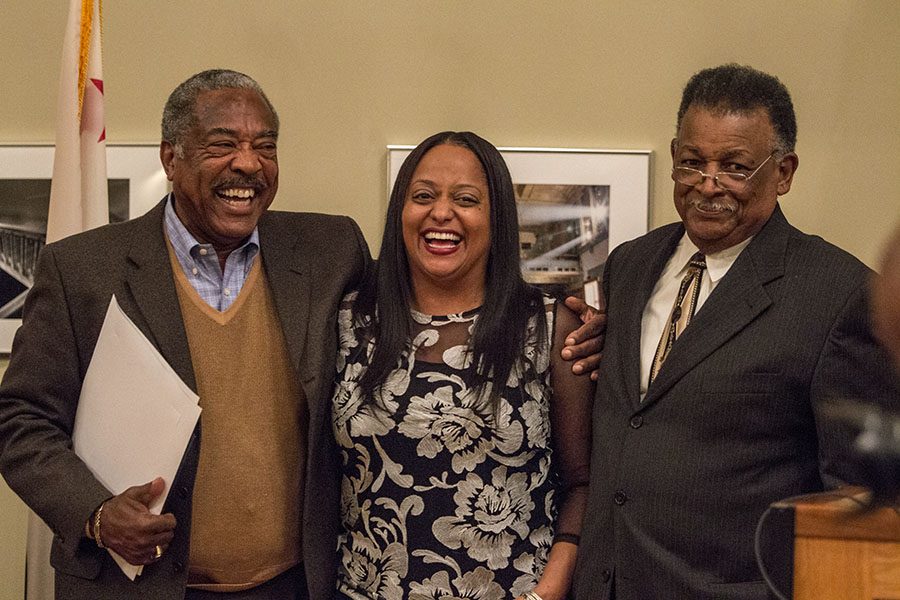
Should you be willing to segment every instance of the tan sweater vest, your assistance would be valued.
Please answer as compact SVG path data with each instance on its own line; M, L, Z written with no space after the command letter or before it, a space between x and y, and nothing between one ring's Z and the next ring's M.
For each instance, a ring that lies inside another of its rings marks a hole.
M208 306L191 286L170 248L170 256L202 408L200 456L193 494L188 587L217 591L241 591L263 583L301 562L302 473L305 466L307 407L290 362L282 329L279 324L268 282L258 256L235 303L222 313Z

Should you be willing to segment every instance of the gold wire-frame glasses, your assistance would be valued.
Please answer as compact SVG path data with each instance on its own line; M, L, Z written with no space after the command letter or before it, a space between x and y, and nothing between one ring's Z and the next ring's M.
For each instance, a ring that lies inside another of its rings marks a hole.
M701 185L706 178L712 178L716 184L721 188L730 191L740 191L746 188L749 182L759 171L775 154L774 150L753 172L748 175L743 173L724 171L719 171L713 174L709 174L697 169L686 167L673 167L672 172L672 176L673 180L684 185L693 186Z

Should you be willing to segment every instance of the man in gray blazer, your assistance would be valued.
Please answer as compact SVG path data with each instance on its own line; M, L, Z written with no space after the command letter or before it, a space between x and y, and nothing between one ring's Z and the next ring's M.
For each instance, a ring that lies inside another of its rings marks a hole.
M334 552L337 520L321 510L339 504L337 456L329 430L328 407L335 350L335 312L342 295L359 280L371 258L358 226L347 217L268 211L277 189L278 115L256 82L239 72L215 70L194 75L172 92L164 112L161 158L174 192L146 215L126 223L104 227L48 245L42 253L0 393L0 467L8 484L55 532L50 561L56 570L56 597L64 599L203 598L216 597L266 599L307 598L304 568L311 598L333 596ZM81 387L112 295L189 387L200 391L204 414L183 458L162 515L150 515L146 505L163 490L160 478L112 496L72 451L72 429ZM253 305L284 334L252 340L254 328L226 328ZM102 545L145 568L135 582L127 580ZM190 335L192 326L202 333L220 325L224 333L212 351ZM235 386L205 398L203 382L211 373ZM194 569L211 558L234 568L229 574ZM217 439L235 455L204 456L201 449ZM258 382L264 391L275 380L275 398L257 391L243 381ZM263 352L257 359L242 351L253 343ZM270 522L267 506L286 508ZM233 472L247 473L247 479L228 480ZM204 523L192 521L201 504ZM206 532L199 542L193 535L198 528ZM273 536L280 552L272 554Z
M196 74L173 90L164 109L160 157L174 191L145 216L68 238L43 249L0 393L0 470L10 486L55 532L50 561L56 571L56 597L68 600L188 599L269 600L334 597L340 481L339 456L331 433L330 398L336 348L336 312L342 296L357 284L371 262L360 228L347 217L268 211L278 186L278 114L254 79L234 71L216 70ZM183 380L199 394L203 414L172 483L155 478L113 497L72 450L72 430L82 384L112 295ZM599 359L594 353L602 317L574 333L576 339L596 337L565 349L576 371L588 373ZM104 548L109 548L145 570L135 582L126 579ZM171 483L162 516L150 514L147 507Z
M797 166L795 117L788 92L778 79L745 66L727 65L698 72L685 87L672 144L674 201L681 220L618 247L608 258L603 282L608 314L606 342L595 401L590 506L582 532L575 586L578 600L717 599L763 599L769 596L754 556L754 528L771 501L824 489L841 481L839 438L817 414L817 408L828 399L863 399L897 409L900 400L887 358L871 337L867 306L868 269L856 259L818 237L803 234L786 221L777 199L789 191Z

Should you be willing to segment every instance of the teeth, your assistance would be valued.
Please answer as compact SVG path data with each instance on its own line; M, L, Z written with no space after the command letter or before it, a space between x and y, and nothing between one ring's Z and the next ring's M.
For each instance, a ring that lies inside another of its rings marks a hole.
M220 190L219 193L221 195L230 198L247 199L255 197L255 190L251 189L243 188L227 188L229 189Z
M425 235L426 240L434 240L447 241L458 242L462 239L460 236L454 233L448 232L430 232Z

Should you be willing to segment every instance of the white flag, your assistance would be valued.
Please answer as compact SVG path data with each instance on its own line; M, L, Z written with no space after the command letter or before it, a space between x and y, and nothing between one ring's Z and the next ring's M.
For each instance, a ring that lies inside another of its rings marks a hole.
M56 141L47 232L47 243L108 223L108 210L105 128L101 48L102 28L101 0L70 0L69 17L63 45L56 127Z
M108 223L108 204L104 105L101 48L102 26L101 0L70 0L69 15L63 43L57 114L55 150L47 230L47 243ZM26 556L26 600L54 600L54 573L49 561L52 532L34 513L29 513Z

